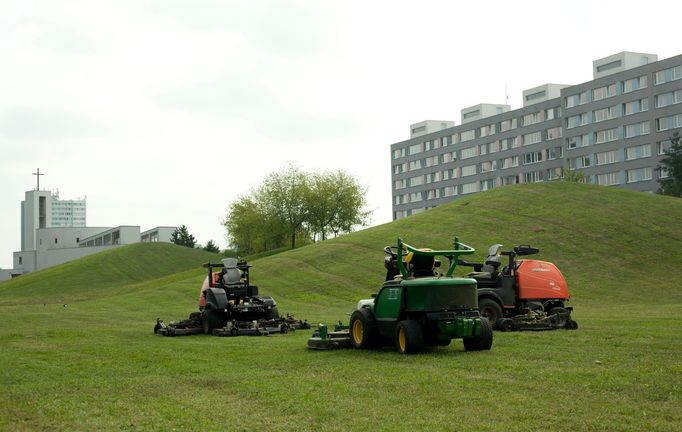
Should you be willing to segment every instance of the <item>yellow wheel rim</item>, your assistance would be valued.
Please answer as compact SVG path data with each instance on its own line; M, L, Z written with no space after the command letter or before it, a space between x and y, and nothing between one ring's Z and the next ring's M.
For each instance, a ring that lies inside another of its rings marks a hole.
M400 328L399 331L398 335L398 339L399 347L401 352L404 352L406 348L406 336L405 332L403 328Z
M352 332L353 334L353 338L356 344L358 344L362 343L363 339L363 325L361 321L360 320L356 320L353 324Z

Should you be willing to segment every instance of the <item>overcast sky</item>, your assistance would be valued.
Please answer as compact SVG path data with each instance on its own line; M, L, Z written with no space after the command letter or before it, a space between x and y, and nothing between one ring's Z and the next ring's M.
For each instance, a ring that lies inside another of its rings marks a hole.
M305 170L343 170L356 176L366 188L373 225L391 221L390 144L409 139L409 125L426 119L453 120L460 124L460 109L480 103L505 103L505 87L513 110L521 106L521 91L546 83L576 84L592 80L592 61L622 51L655 53L662 59L682 53L679 19L682 9L680 2L665 2L665 7L619 1L526 2L384 1L201 1L157 0L110 1L0 0L0 267L12 268L12 252L20 249L20 203L26 191L34 188L36 167L45 173L40 187L59 191L62 200L87 196L87 222L89 226L141 225L142 231L160 225L186 225L201 244L213 239L222 249L227 245L221 223L230 202L259 184L264 176L290 162Z

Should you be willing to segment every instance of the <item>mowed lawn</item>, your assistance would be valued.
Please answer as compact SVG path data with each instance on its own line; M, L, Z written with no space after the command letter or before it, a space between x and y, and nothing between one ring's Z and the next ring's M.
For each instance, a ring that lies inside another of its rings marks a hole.
M527 241L542 248L537 258L556 262L565 274L573 294L574 317L581 327L575 331L497 333L490 352L465 352L460 340L418 355L402 356L389 347L376 351L310 351L305 346L311 330L285 335L227 338L203 336L164 338L152 334L155 318L182 319L194 310L203 272L199 262L213 257L195 254L173 263L174 273L158 262L174 259L175 246L122 248L99 260L94 257L57 274L46 270L0 285L0 430L291 430L312 431L399 430L526 431L545 430L668 431L682 429L682 355L681 234L677 226L660 226L682 216L682 206L664 198L591 187L546 186L512 189L459 203L339 239L253 261L254 282L278 301L280 312L290 312L314 322L346 321L357 300L377 290L383 276L381 246L393 243L398 234L417 246L447 247L451 234L464 232L459 239L483 251L496 238L507 245ZM525 204L538 192L547 200L561 200L573 204L555 212L529 204L517 205L517 213L495 212L514 200ZM146 265L155 271L138 270L122 277L116 266L132 267L144 257L155 257ZM507 218L505 228L497 238L484 229L493 220ZM91 277L74 278L73 273L123 278L119 284ZM597 199L604 203L599 213L585 204Z

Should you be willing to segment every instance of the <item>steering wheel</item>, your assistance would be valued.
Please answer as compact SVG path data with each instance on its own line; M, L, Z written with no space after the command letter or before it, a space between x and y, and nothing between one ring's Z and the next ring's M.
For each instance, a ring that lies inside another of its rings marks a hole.
M398 250L397 246L386 246L384 249L385 253L395 258L398 256ZM403 256L407 255L407 250L403 247Z

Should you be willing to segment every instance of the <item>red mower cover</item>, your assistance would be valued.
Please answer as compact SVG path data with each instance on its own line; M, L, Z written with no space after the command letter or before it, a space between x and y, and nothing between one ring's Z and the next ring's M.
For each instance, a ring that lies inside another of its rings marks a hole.
M568 290L566 282L562 274L554 264L548 262L536 260L519 260L516 271L519 289L519 298L523 300L544 299L561 299L568 300L570 296Z

